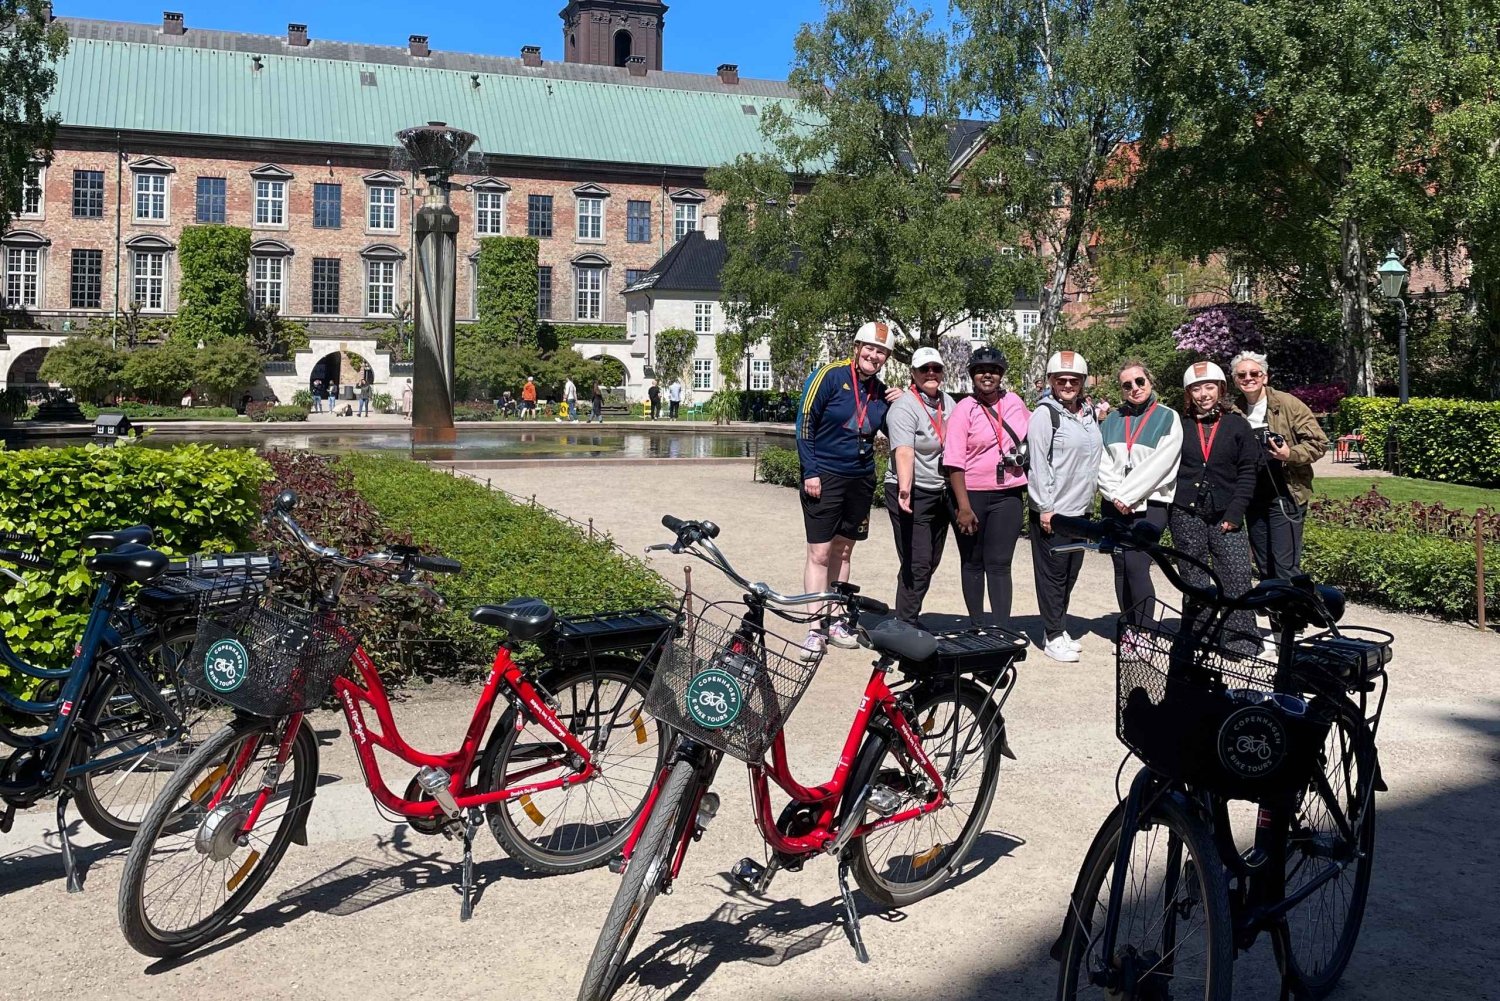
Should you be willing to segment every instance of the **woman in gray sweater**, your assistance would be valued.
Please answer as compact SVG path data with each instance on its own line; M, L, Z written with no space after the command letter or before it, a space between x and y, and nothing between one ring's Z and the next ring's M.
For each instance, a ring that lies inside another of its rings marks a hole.
M1089 371L1084 357L1070 350L1053 353L1046 367L1051 394L1042 398L1031 417L1027 438L1032 445L1028 489L1034 524L1030 533L1037 598L1045 635L1043 654L1057 662L1078 662L1082 647L1066 630L1066 612L1083 560L1083 552L1055 553L1054 547L1071 539L1051 526L1053 515L1087 516L1092 510L1103 446L1100 427L1092 407L1083 400L1083 384Z
M940 464L947 418L955 403L942 389L944 365L938 350L924 346L912 354L912 385L889 409L885 418L892 459L884 484L884 499L891 519L900 566L897 584L895 614L899 620L919 626L919 615L932 578L941 560L952 519Z

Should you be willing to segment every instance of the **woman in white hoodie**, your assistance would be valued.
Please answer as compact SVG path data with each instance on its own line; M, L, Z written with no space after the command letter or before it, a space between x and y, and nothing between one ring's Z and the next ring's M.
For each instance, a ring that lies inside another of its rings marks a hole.
M1119 378L1123 404L1105 418L1102 429L1104 451L1099 473L1099 490L1104 499L1103 515L1130 527L1143 519L1161 531L1166 525L1175 490L1183 438L1181 420L1176 412L1158 402L1151 375L1143 362L1132 360L1120 367ZM1117 599L1128 623L1140 624L1145 620L1140 606L1156 596L1150 576L1151 557L1137 551L1113 554Z

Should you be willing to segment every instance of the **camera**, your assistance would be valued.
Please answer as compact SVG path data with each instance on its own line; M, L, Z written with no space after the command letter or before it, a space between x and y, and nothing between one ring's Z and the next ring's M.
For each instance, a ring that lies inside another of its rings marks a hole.
M1279 434L1268 432L1265 437L1265 442L1268 448L1272 446L1278 448L1282 448L1286 446L1286 441L1285 437Z

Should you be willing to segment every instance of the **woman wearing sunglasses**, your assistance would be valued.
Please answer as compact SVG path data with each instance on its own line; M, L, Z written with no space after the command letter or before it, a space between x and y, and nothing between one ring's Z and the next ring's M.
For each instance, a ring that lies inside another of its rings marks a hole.
M1270 388L1266 355L1243 351L1231 361L1231 371L1243 401L1245 414L1263 442L1266 459L1246 519L1252 555L1262 579L1286 579L1300 572L1304 517L1313 492L1313 465L1328 450L1328 440L1308 406L1294 396Z
M961 568L961 584L968 613L974 625L1002 624L1009 619L1012 602L1011 564L1023 517L1023 495L1027 480L1020 451L1027 434L1030 412L1017 393L1007 392L1001 382L1008 366L1003 352L985 345L972 352L968 367L974 393L955 406L945 437L942 462L953 494ZM984 598L987 584L993 620L986 620Z
M1047 364L1049 392L1041 398L1030 420L1028 435L1031 446L1028 492L1034 515L1034 530L1030 533L1037 600L1045 632L1044 655L1058 662L1078 662L1082 646L1066 631L1066 617L1071 595L1083 563L1083 552L1055 553L1053 547L1070 539L1052 530L1053 515L1088 516L1092 510L1103 446L1094 406L1084 401L1083 384L1089 372L1085 359L1072 350L1053 353Z
M1104 517L1124 522L1127 528L1145 520L1159 530L1165 528L1176 485L1183 440L1181 421L1175 412L1159 403L1150 373L1142 361L1127 361L1118 372L1123 404L1108 414L1102 426L1104 452L1099 471L1099 490L1104 500L1102 510ZM1141 604L1155 596L1150 574L1151 558L1140 550L1113 554L1117 600L1127 622L1140 625L1142 618Z
M916 626L931 580L940 563L952 519L941 464L946 425L955 403L942 389L945 373L941 355L935 348L922 347L912 355L910 388L888 409L885 426L893 461L886 474L884 494L900 563L896 593L895 615L901 620Z

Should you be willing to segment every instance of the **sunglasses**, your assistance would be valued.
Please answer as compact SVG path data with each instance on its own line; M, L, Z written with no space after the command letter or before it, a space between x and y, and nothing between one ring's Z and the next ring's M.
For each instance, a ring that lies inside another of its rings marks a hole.
M1234 373L1234 379L1242 381L1257 380L1263 378L1265 373L1261 371L1245 371Z
M925 365L915 370L922 374L930 374L942 375L945 369L939 365Z
M1128 391L1134 388L1143 388L1149 385L1149 380L1145 376L1137 377L1133 380L1121 380L1120 386L1122 390Z
M1081 380L1076 377L1070 377L1054 376L1052 380L1058 385L1064 387L1073 386L1077 386L1081 384Z

